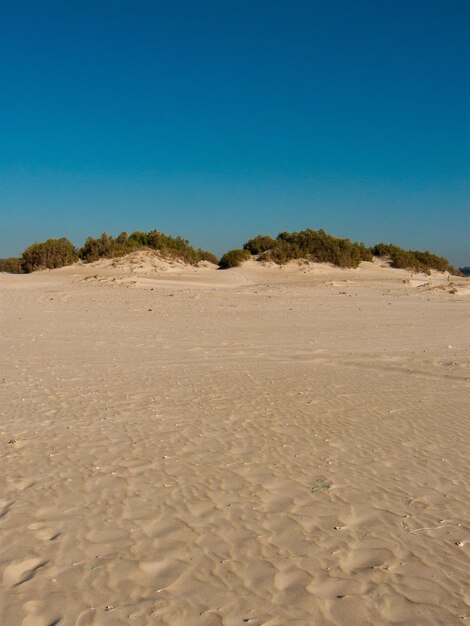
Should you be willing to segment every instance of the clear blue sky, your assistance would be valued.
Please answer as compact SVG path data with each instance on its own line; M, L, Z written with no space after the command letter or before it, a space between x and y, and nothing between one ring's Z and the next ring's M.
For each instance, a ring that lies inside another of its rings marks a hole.
M219 252L238 246L255 234L314 228L367 242L392 241L406 247L427 248L449 257L456 265L470 264L470 2L466 0L192 0L188 1L100 0L0 0L0 256L16 255L31 242L64 235L80 245L88 234L153 229L186 236L195 244Z

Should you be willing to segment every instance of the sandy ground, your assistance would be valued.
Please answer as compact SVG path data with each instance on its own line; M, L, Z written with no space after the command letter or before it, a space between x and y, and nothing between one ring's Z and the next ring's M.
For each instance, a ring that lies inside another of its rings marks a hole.
M4 626L170 625L175 626L438 625L470 624L470 280L429 277L366 263L356 271L316 265L265 268L250 262L238 269L217 272L213 267L189 268L138 255L131 259L19 276L0 275L1 368L0 377L0 623Z

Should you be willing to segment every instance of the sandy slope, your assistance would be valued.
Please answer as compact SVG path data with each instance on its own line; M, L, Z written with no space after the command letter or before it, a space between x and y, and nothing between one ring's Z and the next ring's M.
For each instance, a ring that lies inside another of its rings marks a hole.
M252 264L224 272L210 268L158 267L146 257L121 263L80 266L26 276L0 275L1 336L0 425L0 624L9 626L149 624L179 626L291 625L470 624L470 315L469 280L417 275L367 264L352 272L314 265L267 268Z

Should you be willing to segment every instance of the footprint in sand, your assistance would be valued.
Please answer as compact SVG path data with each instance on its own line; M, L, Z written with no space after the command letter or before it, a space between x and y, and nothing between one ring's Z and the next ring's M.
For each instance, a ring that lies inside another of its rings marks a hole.
M50 527L45 524L39 522L35 522L28 525L28 529L34 531L35 537L43 541L52 541L56 539L61 535L61 531Z
M355 550L353 549L340 560L340 566L345 574L349 575L362 570L369 570L379 568L385 568L393 559L392 553L388 550L383 549Z
M23 607L27 615L22 621L21 626L54 626L60 623L62 619L62 616L57 614L54 609L48 608L45 602L41 601L27 601L23 606Z
M159 587L166 588L172 584L181 576L184 571L184 567L181 563L162 560L163 561L141 561L139 564L139 569L143 572L155 578Z
M7 481L15 488L20 491L24 491L28 489L36 484L36 481L32 480L24 479L11 479Z
M138 603L134 608L135 608L134 612L130 613L128 617L129 621L137 621L139 625L145 622L142 622L150 617L154 617L169 606L169 602L161 597L157 600L144 600ZM87 626L84 623L83 626Z
M223 622L221 617L215 613L209 612L201 615L201 626L223 626ZM245 619L242 621L245 622L249 620Z
M318 598L327 599L341 599L347 596L364 595L370 591L371 585L369 584L352 579L346 579L330 578L321 582L314 582L307 587L307 590Z
M3 582L7 587L12 588L17 586L33 578L38 570L42 567L47 564L47 561L37 558L34 558L25 560L13 562L5 568L3 575Z
M0 500L0 518L6 516L14 502L15 501L4 500Z

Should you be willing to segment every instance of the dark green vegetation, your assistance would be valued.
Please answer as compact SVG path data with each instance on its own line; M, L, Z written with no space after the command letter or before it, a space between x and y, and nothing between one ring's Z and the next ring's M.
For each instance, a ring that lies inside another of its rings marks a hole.
M362 243L356 243L349 240L334 237L322 230L307 229L299 232L282 232L275 239L267 235L259 235L251 239L244 244L243 249L256 257L257 261L271 261L281 265L296 259L303 259L318 262L330 263L336 266L346 268L355 268L363 261L372 261L374 256L378 256L388 259L392 267L402 268L429 273L432 269L443 272L447 271L453 274L458 274L457 270L444 258L433 254L427 251L406 251L394 245L381 243L371 248L367 247ZM224 255L218 265L223 268L232 267L238 265L246 259L241 254L241 250L232 250Z
M272 249L276 245L276 241L270 236L263 235L259 235L254 238L249 240L244 244L243 249L247 250L253 255L258 255L268 251Z
M249 259L251 255L249 251L244 249L234 249L225 253L221 258L219 262L219 267L222 269L226 269L239 266L245 261Z
M52 269L61 267L72 264L78 260L77 251L71 242L64 237L59 239L49 239L45 242L32 244L22 254L20 263L22 271L26 273L48 268Z
M408 250L404 250L392 244L379 243L372 248L372 252L375 256L386 257L390 258L391 266L397 268L402 268L429 273L433 269L442 272L447 271L452 274L459 274L458 270L453 266L449 262L446 258L438 256L427 251Z
M4 272L17 274L22 273L21 264L21 258L13 257L6 258L0 259L0 272Z
M210 252L192 247L187 240L181 237L172 237L156 230L147 233L137 231L129 235L124 232L115 238L104 232L99 238L88 237L83 247L77 250L67 238L55 239L50 239L44 242L31 244L22 254L20 258L14 258L0 259L0 271L12 273L28 273L42 269L52 269L69 265L81 259L88 263L104 258L113 258L120 257L135 251L148 249L160 252L162 256L169 258L175 258L194 265L201 261L208 261L214 264L218 263L217 257Z
M467 266L459 268L459 271L465 276L470 276L470 266Z
M295 259L306 259L318 262L332 263L337 266L347 268L356 268L362 260L372 261L372 252L361 243L354 243L347 239L342 239L331 236L324 231L307 229L299 232L283 232L279 234L274 242L274 246L261 254L261 260L273 261L279 265Z
M137 250L148 249L159 251L164 256L176 258L193 265L201 261L209 261L217 265L218 260L212 253L201 249L196 249L190 245L188 240L181 237L173 237L153 229L148 233L137 231L130 234L123 232L116 238L104 233L97 239L89 237L79 252L80 258L88 263L103 258L113 258L123 256Z
M64 237L59 239L48 239L47 241L39 243L34 243L24 250L20 258L16 258L12 257L4 259L0 259L0 271L5 272L18 274L23 273L29 273L37 270L58 268L72 264L78 260L78 252L71 242Z
M356 268L363 261L373 261L374 255L389 260L392 267L428 273L433 270L458 274L470 275L470 268L466 267L457 270L444 258L426 251L406 250L392 244L380 243L370 248L361 243L352 242L348 239L336 238L322 230L307 229L299 232L282 232L275 239L267 235L259 235L246 242L241 249L229 250L219 261L211 252L191 246L189 241L179 236L173 237L156 230L145 232L135 231L129 235L124 232L116 237L104 233L98 238L88 237L84 245L78 251L67 238L53 239L30 245L19 258L0 259L0 271L14 273L27 273L41 269L51 269L69 265L80 259L87 263L104 258L117 258L138 250L156 250L164 257L178 259L189 264L195 265L201 261L208 261L217 265L222 269L237 267L253 256L259 261L271 261L281 265L293 260L300 259L328 263L345 268Z
M281 265L296 259L304 259L319 262L328 262L340 267L351 268L357 267L362 260L372 261L373 257L370 249L360 243L354 243L347 239L339 239L328 234L324 231L307 229L299 232L281 232L276 239L266 235L260 235L246 242L242 248L256 256L258 261L271 261Z

